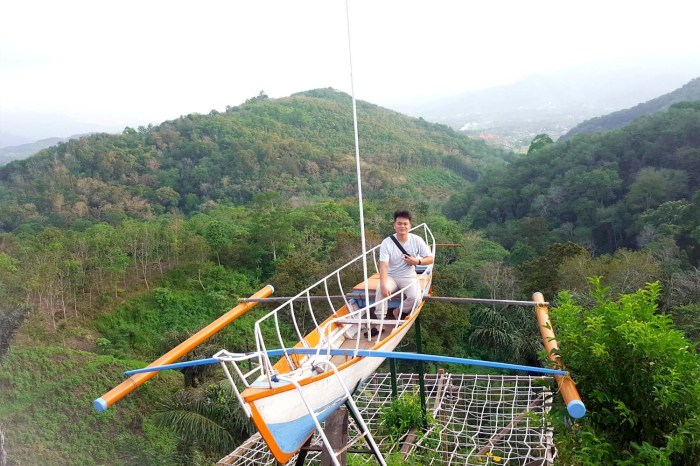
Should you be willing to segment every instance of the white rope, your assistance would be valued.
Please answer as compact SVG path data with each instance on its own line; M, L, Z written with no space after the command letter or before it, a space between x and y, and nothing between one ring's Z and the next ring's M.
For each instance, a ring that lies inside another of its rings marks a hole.
M429 436L418 435L410 447L410 456L420 464L438 466L471 464L485 461L489 458L500 457L500 462L491 461L492 464L523 465L537 461L549 466L556 455L551 434L551 427L545 416L551 405L551 386L555 386L554 380L548 377L532 376L519 376L447 374L448 378L440 409L435 416L436 422L430 426ZM372 375L353 397L366 423L384 455L401 451L401 445L382 435L382 410L392 403L391 374ZM219 464L243 466L259 465L272 466L277 463L257 433L234 452L221 460ZM418 393L418 376L414 374L397 374L398 397ZM437 396L437 376L426 374L426 395L430 401ZM377 464L372 455L357 455L353 464ZM304 464L314 465L320 464L320 453L310 451ZM351 419L348 432L351 438L358 432L358 428ZM320 448L320 439L317 434L311 444ZM480 455L476 454L488 444L490 452ZM541 404L534 403L539 397L543 400Z

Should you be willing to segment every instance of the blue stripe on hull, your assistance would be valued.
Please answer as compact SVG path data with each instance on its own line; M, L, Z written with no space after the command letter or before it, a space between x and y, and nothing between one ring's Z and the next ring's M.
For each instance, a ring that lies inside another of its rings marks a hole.
M268 424L267 426L278 446L284 453L294 453L300 449L308 437L312 434L315 429L315 425L310 413L294 420L280 423ZM346 399L342 398L333 401L325 406L315 410L317 416L320 422L324 421L338 408L342 405Z

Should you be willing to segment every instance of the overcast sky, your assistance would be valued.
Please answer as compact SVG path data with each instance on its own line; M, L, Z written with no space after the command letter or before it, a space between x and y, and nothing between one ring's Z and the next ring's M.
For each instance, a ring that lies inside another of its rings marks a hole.
M262 0L181 1L127 0L4 0L0 6L0 111L4 121L17 112L56 113L78 120L120 127L160 122L193 112L205 113L238 104L264 90L271 98L319 87L331 87L350 92L350 83L345 0L284 1ZM623 63L679 56L700 63L699 2L670 0L661 2L596 0L578 1L467 0L455 1L427 0L349 0L356 98L385 105L515 82L524 76L598 63Z

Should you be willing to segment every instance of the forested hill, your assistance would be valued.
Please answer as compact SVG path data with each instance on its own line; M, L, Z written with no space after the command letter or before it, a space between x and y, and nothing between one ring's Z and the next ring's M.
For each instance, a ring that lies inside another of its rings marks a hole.
M302 92L283 99L269 99L263 93L242 105L206 115L192 114L153 127L127 128L119 135L98 134L60 144L26 160L16 161L0 168L0 231L12 231L25 222L68 226L77 221L106 221L114 223L124 218L149 218L165 212L191 213L220 203L245 204L257 193L273 191L297 203L355 195L356 187L351 99L349 95L330 89ZM476 180L484 168L503 163L504 153L467 138L450 128L416 119L364 102L358 102L360 142L365 194L369 197L381 195L413 196L426 201L444 199Z
M673 103L685 101L693 101L700 100L700 78L695 78L680 88L674 91L628 109L617 111L607 115L590 119L579 124L559 139L566 140L578 134L589 134L614 130L629 124L641 116L653 114L667 110Z
M637 249L663 237L673 237L696 265L700 256L700 102L676 103L666 112L642 118L621 130L593 135L583 135L567 141L548 144L517 159L504 171L496 171L480 179L473 190L454 197L446 210L453 219L468 217L475 228L485 228L490 235L510 249L518 243L524 248L540 250L543 244L570 241L585 245L597 253L612 252L619 248Z

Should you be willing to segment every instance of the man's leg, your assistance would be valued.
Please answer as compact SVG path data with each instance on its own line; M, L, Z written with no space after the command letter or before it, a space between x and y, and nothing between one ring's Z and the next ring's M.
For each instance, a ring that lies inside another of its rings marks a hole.
M420 288L416 277L411 278L403 278L399 280L398 286L401 288L408 287L403 294L404 299L402 308L400 313L407 314L411 312L416 301L419 297L420 293ZM396 318L400 318L400 315L395 315ZM394 314L398 314L398 310L396 310Z
M388 302L386 301L380 304L375 304L375 313L378 319L383 319L386 317L388 306ZM387 286L392 294L394 292L399 288L396 282L392 277L387 277ZM382 292L381 285L378 284L376 290L375 299L375 303L379 303L384 297Z

